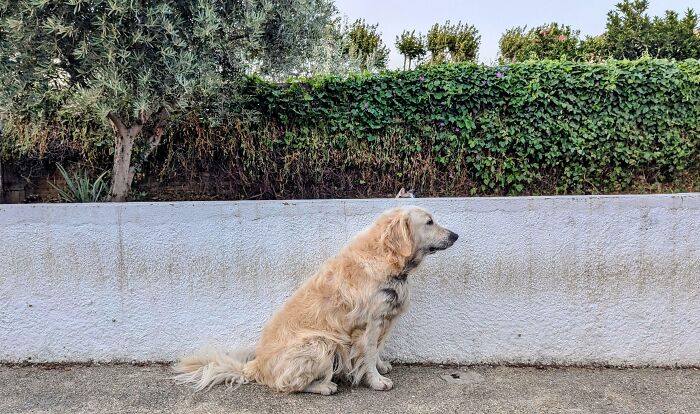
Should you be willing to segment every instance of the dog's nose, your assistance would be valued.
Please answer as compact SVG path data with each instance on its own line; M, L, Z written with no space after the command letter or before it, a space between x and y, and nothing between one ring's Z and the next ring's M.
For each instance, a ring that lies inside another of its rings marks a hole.
M449 233L448 239L449 237L450 242L454 243L457 239L458 239L459 235L451 231Z

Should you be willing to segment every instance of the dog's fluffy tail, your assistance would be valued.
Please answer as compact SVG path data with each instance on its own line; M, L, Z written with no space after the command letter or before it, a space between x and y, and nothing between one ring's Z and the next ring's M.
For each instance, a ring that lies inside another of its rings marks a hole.
M172 378L177 382L190 385L199 390L208 389L215 385L223 383L232 386L237 386L250 382L243 374L243 370L246 363L254 359L254 349L241 349L230 352L211 347L201 350L189 356L182 359L175 364L174 369L177 374Z

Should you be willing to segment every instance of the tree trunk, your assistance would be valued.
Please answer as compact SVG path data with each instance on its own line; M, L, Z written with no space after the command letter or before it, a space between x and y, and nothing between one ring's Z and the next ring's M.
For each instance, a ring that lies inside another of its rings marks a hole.
M114 113L109 113L108 117L113 123L116 135L115 139L114 156L110 191L108 196L109 201L120 202L126 202L133 177L129 177L130 165L134 142L137 135L141 132L142 126L139 121L127 129L119 116Z
M403 69L405 72L406 68L406 65L407 55L404 55ZM410 68L410 61L409 63L409 70Z
M119 116L115 113L111 113L107 116L113 123L116 135L113 166L112 173L112 182L108 199L114 202L126 202L128 197L136 170L139 165L132 165L131 158L135 141L142 131L145 123L149 120L150 116L144 113L142 113L133 125L127 128ZM159 145L166 126L169 113L166 108L161 108L157 115L157 119L152 132L148 140L148 145L142 158L145 160L155 148Z

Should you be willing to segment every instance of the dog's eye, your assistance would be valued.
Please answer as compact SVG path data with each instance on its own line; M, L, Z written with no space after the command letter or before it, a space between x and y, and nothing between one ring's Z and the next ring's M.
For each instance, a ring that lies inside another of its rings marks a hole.
M426 224L428 225L432 225L434 224L432 219L429 219Z

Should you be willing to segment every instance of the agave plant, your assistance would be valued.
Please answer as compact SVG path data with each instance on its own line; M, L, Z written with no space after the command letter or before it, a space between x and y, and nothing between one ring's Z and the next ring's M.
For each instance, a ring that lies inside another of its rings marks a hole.
M60 188L52 182L47 183L58 192L61 201L74 203L97 202L102 201L107 194L108 186L105 177L109 171L104 172L93 181L89 177L86 172L82 171L71 175L58 163L57 167L66 184L65 188Z

